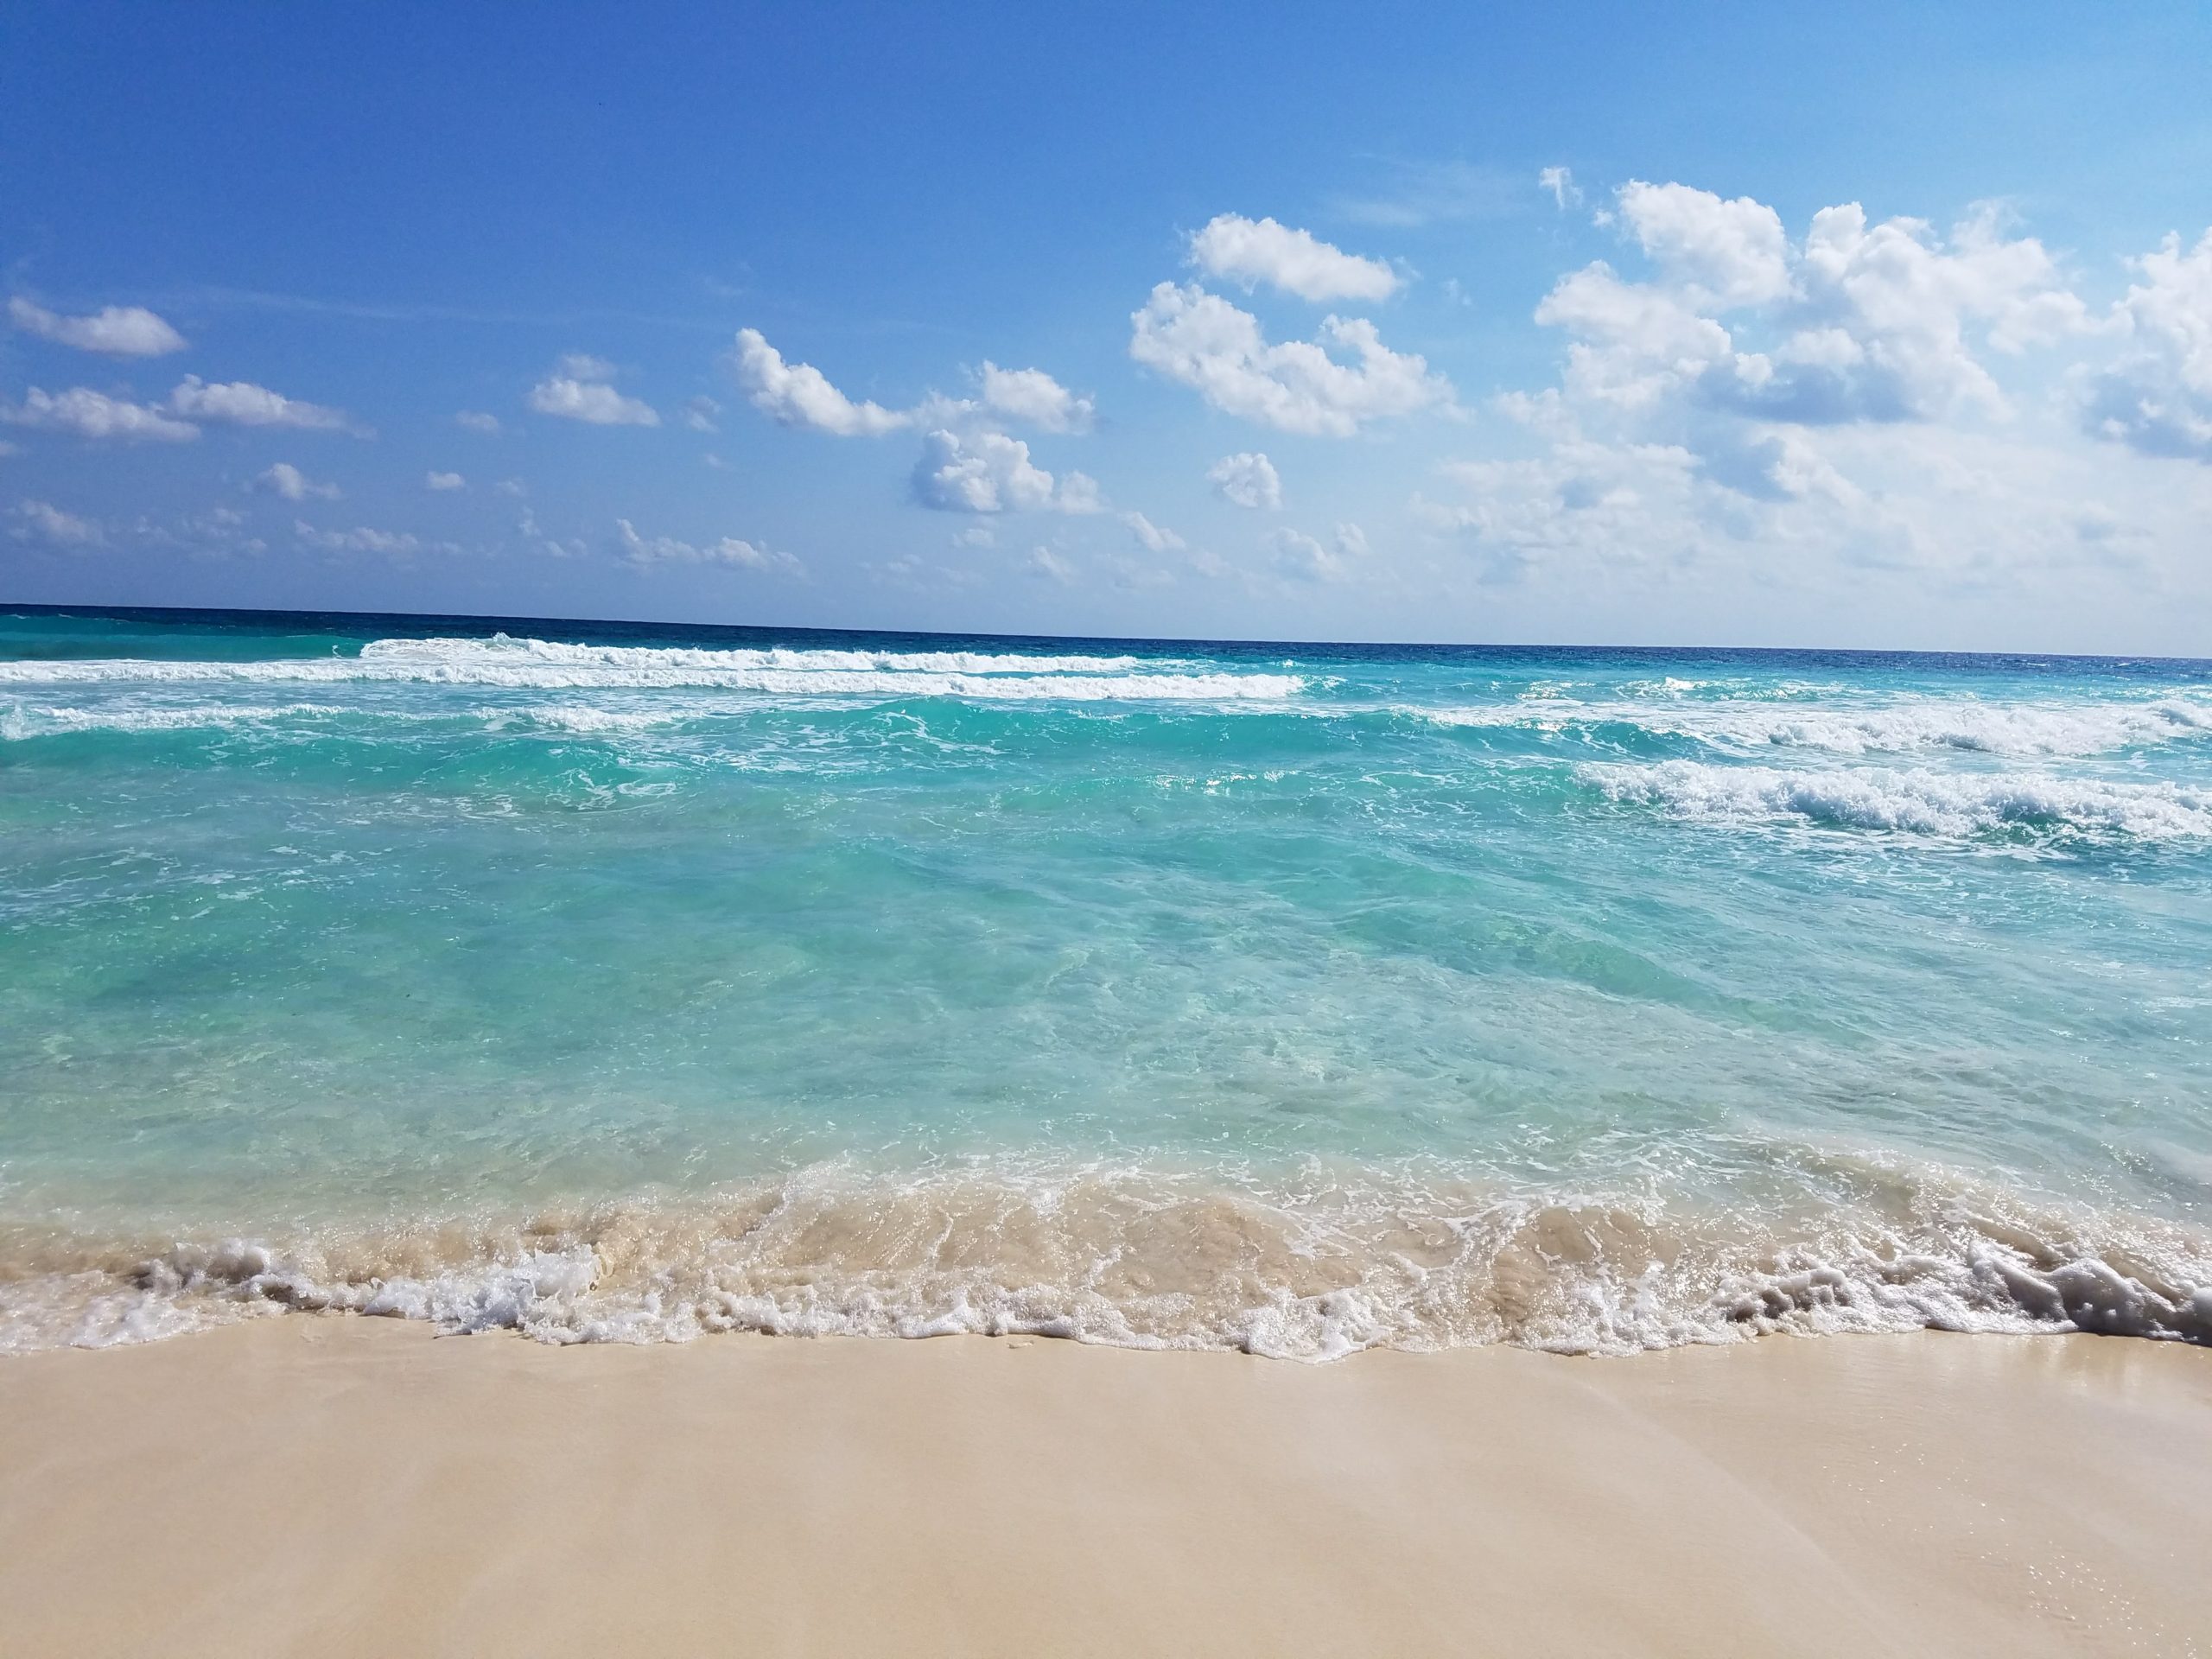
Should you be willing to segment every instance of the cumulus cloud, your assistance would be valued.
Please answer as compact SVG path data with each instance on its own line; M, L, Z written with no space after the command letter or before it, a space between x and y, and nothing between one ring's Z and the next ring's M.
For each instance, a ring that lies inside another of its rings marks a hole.
M1396 353L1383 346L1372 322L1331 315L1323 321L1319 341L1267 342L1257 318L1198 286L1161 283L1133 318L1132 359L1191 388L1222 411L1297 434L1351 436L1366 422L1452 404L1453 389L1418 355ZM1346 364L1330 355L1332 349L1354 359Z
M60 549L72 549L99 545L105 539L99 525L41 500L25 499L19 502L11 513L16 521L10 532L16 540Z
M1033 463L1027 442L1000 433L986 431L964 436L940 429L928 432L911 482L914 499L919 505L937 510L989 513L1030 511L1086 513L1102 511L1104 505L1095 480L1071 470L1059 479Z
M780 423L844 436L874 436L910 426L915 418L911 412L893 411L872 402L853 402L810 364L788 364L759 332L749 327L739 330L732 361L733 370L755 406Z
M721 408L713 398L700 395L688 401L685 411L685 423L694 430L709 434L719 433L718 417Z
M466 488L466 480L463 475L457 473L432 470L426 474L425 487L433 492L456 492Z
M1007 370L986 359L980 373L982 407L994 414L1054 433L1088 432L1095 421L1095 406L1090 397L1076 396L1044 371L1033 368Z
M2118 362L2094 378L2083 412L2089 431L2149 455L2212 461L2212 229L2185 251L2178 236L2168 236L2159 249L2133 262L2139 278L2114 308L2114 317L2127 342Z
M152 357L184 350L188 342L173 327L154 312L139 307L107 307L92 315L74 316L58 314L17 296L9 302L9 316L17 328L46 340L81 350L120 357Z
M658 412L644 401L623 394L606 381L613 371L603 360L573 353L563 359L556 372L537 383L526 396L527 407L538 413L595 425L656 427L661 423Z
M1620 188L1618 199L1622 220L1649 256L1673 277L1700 295L1709 305L1722 308L1773 302L1791 292L1789 241L1776 210L1748 197L1726 200L1713 193L1677 183L1656 185L1636 180Z
M644 568L664 563L718 564L766 574L797 574L802 568L798 560L788 553L770 550L741 538L725 537L710 543L695 543L664 536L649 537L640 535L628 519L616 520L620 543L631 562Z
M295 465L281 461L272 465L253 480L253 487L294 502L312 499L338 499L342 493L334 483L312 481Z
M156 408L115 397L81 386L52 395L32 386L19 406L0 412L0 417L23 426L68 432L79 436L96 440L184 442L198 437L200 428L188 422L174 419Z
M2078 473L2080 460L2037 440L2034 405L2015 406L1992 371L2005 358L2100 328L2045 248L1986 207L1970 212L1946 233L1912 218L1872 222L1857 203L1821 209L1796 239L1765 205L1675 185L1637 183L1617 194L1622 233L1649 262L1644 275L1624 276L1603 261L1562 276L1537 309L1537 320L1568 335L1565 372L1557 387L1498 400L1541 448L1535 457L1470 460L1445 468L1463 499L1456 505L1419 502L1419 514L1478 549L1482 579L1504 583L1560 565L1658 583L1693 565L1755 558L1770 575L1818 567L1952 572L1948 580L1982 580L2002 565L2084 557L2058 478Z
M1189 263L1209 276L1238 283L1249 290L1262 282L1311 302L1388 299L1397 289L1400 278L1382 262L1347 253L1302 229L1288 228L1270 217L1254 221L1241 215L1224 213L1215 218L1189 238Z
M340 410L289 398L257 385L244 382L207 384L196 376L187 376L172 392L168 405L173 413L193 420L255 427L282 427L305 429L342 430L350 428L349 417Z
M498 436L503 430L503 425L497 416L488 412L472 410L462 410L455 414L454 420L456 424L467 430L485 435Z
M1129 530L1137 542L1149 551L1156 554L1185 550L1186 544L1183 537L1172 531L1154 524L1142 512L1129 511L1120 514L1120 522Z
M1701 410L1751 420L1807 425L1936 419L1967 405L2000 415L2009 407L1980 357L1980 347L2011 354L2088 327L2086 310L2037 239L2008 235L1994 213L1975 213L1941 238L1922 221L1898 218L1872 226L1857 203L1818 212L1802 243L1791 244L1773 210L1748 199L1728 200L1685 186L1635 183L1618 193L1623 220L1657 270L1656 281L1628 281L1602 261L1562 278L1536 310L1537 320L1570 334L1567 388L1576 397L1623 412Z
M1281 508L1282 499L1280 475L1266 454L1255 452L1243 452L1221 458L1207 471L1207 479L1223 498L1243 508L1270 511Z

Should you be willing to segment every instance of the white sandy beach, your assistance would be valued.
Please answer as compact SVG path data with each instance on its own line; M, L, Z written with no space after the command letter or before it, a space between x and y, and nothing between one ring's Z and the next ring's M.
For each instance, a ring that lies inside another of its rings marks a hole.
M137 1349L45 1353L0 1362L0 1651L23 1655L963 1654L2195 1654L2206 1651L2212 1502L2212 1351L2137 1340L1915 1336L1765 1342L1593 1362L1503 1349L1363 1356L1332 1366L969 1338L921 1343L720 1338L683 1347L555 1349L507 1337L442 1338L416 1323L293 1315Z

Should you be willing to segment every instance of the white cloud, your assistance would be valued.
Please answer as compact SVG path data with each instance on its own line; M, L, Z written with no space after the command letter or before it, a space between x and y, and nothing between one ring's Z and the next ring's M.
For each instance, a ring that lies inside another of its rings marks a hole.
M1541 169L1538 177L1538 187L1552 194L1558 208L1563 212L1571 206L1580 205L1583 199L1583 193L1574 182L1571 169L1564 166L1551 166Z
M915 501L937 510L990 513L1011 511L1052 511L1084 514L1103 510L1096 480L1072 470L1059 478L1033 464L1027 442L1000 433L986 431L964 437L943 429L925 434L923 452L911 480Z
M607 359L587 353L571 352L563 355L556 364L556 373L562 377L584 382L606 382L614 378L617 372L614 365Z
M525 402L536 412L596 425L657 427L661 423L658 412L641 400L626 396L601 380L556 372L532 386ZM596 370L601 365L594 359L583 361Z
M760 573L791 575L801 571L801 563L788 553L769 550L744 539L726 537L708 543L692 543L671 537L642 537L626 518L616 520L620 542L630 561L644 568L664 563L720 564Z
M1418 355L1395 353L1383 346L1372 322L1331 315L1320 326L1321 342L1268 343L1256 318L1197 285L1157 284L1145 306L1134 315L1130 354L1135 360L1196 390L1208 403L1227 413L1296 433L1349 437L1366 421L1408 414L1452 402L1452 386ZM1356 366L1340 363L1329 354L1330 346L1355 358Z
M1007 371L986 359L981 371L982 405L993 413L1054 433L1088 432L1095 421L1095 406L1091 398L1075 396L1044 371L1033 368Z
M1325 545L1315 538L1284 526L1271 532L1268 539L1277 569L1287 576L1305 582L1340 582L1351 579L1353 563L1370 556L1364 534L1356 524L1340 523L1335 527L1331 545Z
M456 492L466 488L466 480L463 475L456 473L431 470L426 474L425 487L433 492Z
M186 348L187 341L173 327L152 311L138 307L107 307L91 315L72 316L59 315L17 296L8 302L10 319L16 327L46 340L82 350L120 357L156 357Z
M194 420L257 427L283 427L306 429L346 429L351 423L345 413L336 409L292 399L258 385L244 382L207 384L196 376L187 376L171 393L168 406L172 412Z
M1717 308L1770 302L1787 297L1791 290L1789 240L1775 210L1748 197L1726 200L1713 193L1675 183L1659 185L1633 180L1617 193L1621 216L1644 251L1675 278L1698 292Z
M105 538L99 526L41 500L25 499L18 503L11 515L18 521L10 532L17 541L34 542L57 548L80 548L101 544Z
M464 429L484 435L497 436L503 432L503 424L496 416L487 412L473 410L461 410L454 416L455 423Z
M20 407L0 412L0 417L22 426L70 432L85 438L185 442L199 436L199 428L187 422L172 419L156 409L78 386L53 396L34 386L29 389Z
M709 434L719 433L718 417L721 408L713 398L699 395L690 399L685 407L685 423L695 430Z
M1994 213L1975 213L1941 239L1922 221L1897 219L1871 226L1856 203L1820 211L1801 245L1791 245L1770 208L1675 185L1630 184L1620 192L1621 210L1658 270L1657 281L1629 282L1601 261L1562 278L1536 310L1537 320L1570 332L1567 391L1622 412L1808 424L1935 419L1971 405L2002 416L2009 407L1977 353L1977 340L2007 355L2088 327L2087 312L2036 238L2007 236Z
M143 545L184 551L197 555L260 555L268 550L265 539L245 532L246 515L234 508L219 505L201 513L186 513L162 522L143 515L129 526L126 534L131 541Z
M365 526L342 531L321 531L300 520L294 524L295 534L302 543L334 552L365 552L389 556L406 556L423 550L426 543L411 533L387 531ZM451 544L442 544L442 550L452 551Z
M1236 214L1221 214L1189 238L1189 263L1210 276L1239 283L1248 290L1262 282L1312 302L1388 299L1399 287L1398 275L1380 261L1346 253L1304 230L1287 227L1270 217L1255 221Z
M1023 566L1028 574L1046 579L1063 586L1071 583L1077 574L1075 568L1068 560L1046 546L1039 545L1033 548Z
M527 487L520 479L510 478L498 481L493 486L496 492L503 495L513 498L522 498L527 494Z
M1224 457L1209 468L1206 477L1220 495L1235 505L1248 509L1273 511L1281 508L1282 499L1280 475L1264 453L1243 452Z
M1466 493L1467 505L1453 508L1424 504L1424 512L1438 527L1461 531L1484 552L1489 577L1512 580L1537 561L1577 552L1613 563L1642 563L1694 544L1697 525L1707 517L1697 457L1680 446L1643 444L1609 445L1591 441L1568 424L1541 458L1451 462L1441 470Z
M2133 262L2139 277L2113 309L2128 342L2119 361L2094 379L2083 413L2090 431L2151 455L2212 461L2212 229L2185 253L2178 236L2168 236L2159 249Z
M1141 512L1132 511L1121 513L1120 521L1129 530L1138 543L1148 550L1155 554L1185 550L1186 544L1183 537L1173 531L1154 524Z
M331 499L340 499L341 492L335 484L314 482L291 463L276 462L255 479L253 486L296 503L311 498Z
M854 403L810 364L788 364L758 331L748 327L739 331L733 359L733 369L754 405L780 423L845 436L876 436L913 423L912 413L891 410L872 402Z
M1277 569L1286 575L1302 581L1331 582L1343 580L1342 563L1332 551L1313 537L1284 526L1271 532L1268 539Z

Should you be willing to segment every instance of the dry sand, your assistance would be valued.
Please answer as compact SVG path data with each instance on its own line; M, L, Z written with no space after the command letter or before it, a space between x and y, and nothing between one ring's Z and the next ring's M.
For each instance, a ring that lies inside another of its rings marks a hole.
M0 1360L0 1654L22 1655L966 1654L2197 1654L2212 1650L2212 1351L2124 1339L1910 1337L1785 1340L1616 1360L1568 1360L1506 1350L1361 1357L1332 1366L966 1338L918 1343L719 1338L682 1348L553 1350L511 1338L448 1338L397 1322L291 1315L145 1348Z

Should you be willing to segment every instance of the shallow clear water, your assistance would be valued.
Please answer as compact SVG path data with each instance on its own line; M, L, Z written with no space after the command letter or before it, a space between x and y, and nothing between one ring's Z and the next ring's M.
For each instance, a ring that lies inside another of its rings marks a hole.
M0 1346L136 1338L283 1306L362 1307L567 1338L766 1330L1016 1330L1302 1354L1497 1340L1602 1351L1790 1329L2088 1327L2206 1338L2212 1316L2212 664L1803 653L1163 645L334 618L14 614L0 635Z

